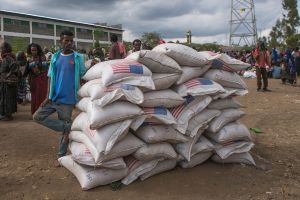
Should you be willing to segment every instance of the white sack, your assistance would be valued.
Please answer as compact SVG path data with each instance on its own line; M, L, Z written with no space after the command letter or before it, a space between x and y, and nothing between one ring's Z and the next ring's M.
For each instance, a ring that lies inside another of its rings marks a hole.
M213 133L207 132L205 135L211 139L218 143L223 144L229 143L237 141L250 141L252 140L250 131L248 129L245 125L242 124L237 122L233 122L226 125L219 131L217 133Z
M104 86L108 86L114 83L121 82L126 83L130 85L132 85L144 87L151 89L155 89L153 81L151 77L152 76L152 72L145 66L135 61L128 60L122 59L124 60L121 60L117 63L112 64L102 69L102 75L101 79Z
M155 143L166 142L175 144L178 143L187 142L188 140L185 136L180 133L170 126L166 125L147 125L140 127L135 133L135 135L147 143Z
M179 95L183 97L189 95L194 96L209 95L213 95L226 92L225 91L224 88L219 84L213 81L208 79L199 78L195 78L173 88Z
M93 144L86 135L81 132L76 131L72 131L70 134L70 139L75 141L81 143L85 144L86 146L90 151L94 158L96 163L100 163L104 161L110 160L121 157L131 154L144 145L146 144L130 133L127 134L122 140L115 144L113 148L110 150L108 154L102 154L95 148L95 144Z
M87 113L89 120L91 129L95 129L100 128L105 125L125 120L126 119L131 119L143 114L143 111L137 106L136 105L129 102L123 101L117 101L110 104L104 107L99 106L88 98L83 98L77 103L76 107L83 111Z
M214 146L205 136L201 135L197 141L192 147L191 154L191 156L193 156L201 152L207 152L211 151L210 152L214 150Z
M210 66L211 65L207 64L201 67L193 67L185 66L181 66L182 70L182 73L180 77L176 82L177 85L179 85L185 82L194 78L202 76L210 67Z
M157 143L155 144L148 144L138 149L133 155L136 159L140 160L144 160L147 161L161 158L166 159L175 159L177 156L177 154L172 146L168 143Z
M120 62L123 59L118 59L114 60L111 60L98 63L93 66L87 71L83 77L84 80L89 81L95 79L97 79L101 78L102 74L102 70L105 68L109 67L112 64Z
M117 158L100 163L96 163L95 160L92 155L88 148L82 143L78 143L78 142L73 141L69 143L69 148L71 152L72 159L78 163L81 164L96 167L108 168L113 169L121 169L126 168L126 165L123 159L124 158Z
M102 83L101 79L96 79L86 83L79 89L78 94L79 96L84 97L90 97L91 100L97 100L97 105L102 106L102 107L119 99L124 99L135 104L139 104L139 103L143 102L143 93L138 87L122 83L122 82L114 84L111 85L106 87L102 85Z
M101 185L106 185L119 180L125 177L127 173L128 169L126 168L118 170L116 170L105 168L97 168L85 166L78 164L72 160L71 156L65 156L58 159L61 165L68 169L75 176L79 182L83 190L87 190Z
M224 145L219 144L215 143L215 152L221 157L219 158L225 159L232 155L233 154L238 153L242 153L249 152L254 145L252 142L241 141L239 142L235 142L230 144Z
M204 109L204 110L200 112L200 113L193 117L188 121L188 126L186 131L186 135L191 136L189 137L194 137L197 133L199 129L202 129L207 126L208 123L216 117L220 115L222 113L218 110L208 109Z
M221 159L217 154L213 155L211 159L215 162L224 164L227 163L241 163L249 165L256 165L254 160L250 153L248 152L244 152L246 153L239 153L233 154L225 159Z
M179 164L182 168L192 168L200 164L201 164L210 158L213 154L212 150L207 152L202 152L195 155L191 157L190 161L180 161Z
M152 108L142 108L143 111L147 118L145 119L144 124L176 124L176 120L172 115L168 109L164 107L154 107Z
M246 89L241 89L233 88L223 87L225 91L225 93L218 94L213 97L214 100L218 99L222 99L230 97L239 96L246 96L244 95L248 94L248 90Z
M115 123L105 126L100 129L96 130L90 130L88 126L87 127L83 127L83 131L72 131L70 134L70 139L83 143L87 146L96 161L100 160L100 157L104 157L103 156L108 154L115 145L115 144L126 136L128 132L129 127L131 123L131 120L126 120L124 121Z
M154 73L153 72L152 77L155 87L156 90L161 90L170 88L179 78L182 75L180 74L174 73L170 74L166 74Z
M94 79L85 83L85 84L80 87L77 93L80 97L88 97L90 96L89 89L92 85L102 85L102 81L99 77L99 79Z
M164 89L166 90L152 91L151 91L144 93L144 101L140 105L144 107L154 107L161 106L166 107L168 108L177 106L183 103L184 101L184 100L180 95L173 91L169 89Z
M139 116L133 120L132 124L131 125L131 130L132 128L135 132L140 126L145 125L150 125L169 124L175 124L177 123L176 120L170 112L169 110L164 107L155 107L151 108L142 108L144 115Z
M94 103L99 106L102 107L107 105L118 100L125 100L130 102L134 104L140 104L144 101L144 97L142 91L137 87L131 85L125 84L121 84L119 85L114 87L108 86L104 91L105 94L101 97L97 95L91 95L91 99L96 98L100 98L98 99L94 99ZM95 89L95 87L91 87L91 89ZM93 92L97 92L97 89L96 91Z
M85 68L88 70L91 66L91 62L92 64L93 59L88 59L90 60L85 61Z
M185 103L182 104L176 107L171 108L170 111L177 121L177 124L174 125L175 129L182 133L183 134L185 134L188 127L188 121L193 117L202 111L210 103L212 99L210 96L205 95L203 96L194 97L190 96L184 97L186 99Z
M147 50L141 50L141 51L133 53L126 57L126 59L136 60L137 61L142 64L146 66L154 73L181 73L181 69L177 62L163 53Z
M226 109L222 110L222 114L212 120L209 125L208 130L207 128L208 132L210 132L215 133L219 131L222 127L231 122L235 121L239 119L246 114L242 111L241 110L229 108L230 109Z
M155 168L160 160L162 160L163 159L159 159L148 161L140 161L135 158L132 156L128 156L123 159L128 167L128 172L126 177L122 179L122 183L126 185L128 185L137 179L138 179L138 177L150 171Z
M142 180L142 181L150 177L161 173L164 172L171 170L175 168L177 163L176 159L169 159L167 160L159 161L155 168L154 167L151 171L147 172L140 176L140 180Z
M237 109L243 107L238 101L232 98L227 98L223 99L220 99L212 101L212 102L206 107L210 109L214 109L221 110L231 108L235 108Z
M210 61L211 67L213 69L218 69L227 71L232 72L236 72L247 69L247 68L251 66L250 64L243 62L237 59L231 57L224 53L216 53L208 51L201 51L198 53Z
M188 138L188 142L180 143L174 145L174 147L177 153L181 155L185 159L189 162L192 155L192 150L193 146L198 140L201 135L204 131L204 129L200 129L196 135L192 138Z
M181 66L189 66L200 67L204 65L208 62L206 58L205 58L201 55L195 50L190 47L180 44L168 43L164 43L166 44L161 44L152 49L152 51L161 52L172 58Z
M224 87L234 88L243 89L247 89L247 87L246 83L242 80L238 74L225 71L221 70L214 69L210 69L204 74L204 78L212 80L218 83Z
M224 89L228 91L233 90L235 90L233 94L235 96L246 96L244 95L248 94L249 91L247 89L243 89L229 88L225 87Z

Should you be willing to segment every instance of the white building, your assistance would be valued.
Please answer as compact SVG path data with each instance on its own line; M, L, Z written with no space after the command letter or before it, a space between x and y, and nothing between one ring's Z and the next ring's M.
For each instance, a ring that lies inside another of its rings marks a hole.
M110 34L117 34L119 41L122 41L122 34L124 30L122 29L122 25L116 25L108 26L105 24L94 24L78 22L73 21L54 18L8 11L0 10L0 35L3 39L11 44L14 48L21 49L25 50L26 46L30 43L34 42L40 44L42 48L47 47L59 46L60 35L61 31L66 29L71 30L74 34L74 38L75 44L77 48L82 49L90 50L97 39L102 45L107 46L110 42ZM101 37L94 33L98 30L101 29L103 33Z

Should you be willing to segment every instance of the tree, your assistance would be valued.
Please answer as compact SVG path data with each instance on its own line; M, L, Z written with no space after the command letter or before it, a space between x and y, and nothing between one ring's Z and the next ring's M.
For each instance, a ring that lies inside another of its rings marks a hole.
M104 31L100 28L96 28L94 31L94 40L95 38L94 48L99 48L100 46L100 42L99 42L101 38L104 34Z
M295 36L296 32L296 27L300 25L300 19L297 8L297 0L283 0L282 4L284 11L285 11L283 15L284 29L284 35L286 42L287 46L292 47L294 47L296 44L297 40L294 40L298 38Z
M296 32L296 27L300 25L300 20L297 8L297 0L282 0L282 6L284 10L283 17L282 19L278 19L276 22L275 26L273 26L269 36L269 41L271 46L286 46L293 47L296 45L297 41L297 37L295 36Z
M276 22L275 26L273 26L271 32L270 31L269 43L271 47L274 47L281 46L281 44L282 44L284 40L283 35L283 24L282 20L278 19Z
M282 5L285 12L283 15L284 18L283 19L285 23L285 33L286 37L288 37L294 35L296 32L296 27L300 25L300 20L297 8L297 0L283 0Z
M146 32L144 33L143 34L141 40L143 44L144 44L151 48L151 49L158 45L161 38L160 34L156 32Z

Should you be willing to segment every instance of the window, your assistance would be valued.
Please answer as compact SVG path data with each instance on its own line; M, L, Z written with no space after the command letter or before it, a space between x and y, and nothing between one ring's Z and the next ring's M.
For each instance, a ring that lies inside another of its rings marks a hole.
M44 35L53 36L54 34L54 25L52 24L42 23L36 22L32 22L32 33L35 34Z
M29 21L20 20L7 18L4 18L4 24L9 25L17 25L22 26L29 27Z
M4 31L10 32L25 33L30 33L29 22L29 21L14 19L9 18L5 18L3 19L4 23Z

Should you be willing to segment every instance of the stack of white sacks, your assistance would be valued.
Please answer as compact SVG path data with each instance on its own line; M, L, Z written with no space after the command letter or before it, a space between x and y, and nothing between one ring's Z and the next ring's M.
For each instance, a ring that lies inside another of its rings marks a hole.
M81 185L82 189L86 190L101 185L105 185L121 179L126 186L139 178L142 180L159 173L173 169L177 164L183 168L190 168L202 163L210 158L215 162L224 163L242 163L256 165L248 152L253 146L250 133L246 127L237 121L246 113L238 109L242 106L231 97L240 96L247 94L247 86L235 72L250 67L246 63L233 59L224 54L215 54L211 52L198 52L184 45L167 43L159 45L150 51L142 51L131 54L125 59L115 60L98 63L90 69L83 78L88 81L79 91L79 95L83 99L76 105L81 112L74 121L70 135L70 147L71 155L66 156L59 159L60 163L76 176Z

